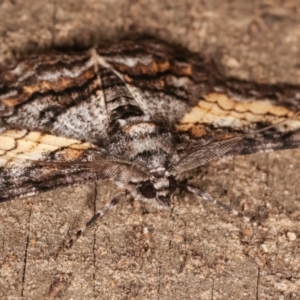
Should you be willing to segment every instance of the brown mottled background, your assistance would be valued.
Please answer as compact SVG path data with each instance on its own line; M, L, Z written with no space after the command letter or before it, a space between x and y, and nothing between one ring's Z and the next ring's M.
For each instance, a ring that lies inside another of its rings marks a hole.
M74 245L72 250L59 255L59 250L69 232L73 232L93 214L93 210L109 200L115 192L115 187L109 183L62 189L22 200L16 200L0 205L0 299L40 299L44 298L77 299L294 299L300 299L300 150L294 150L229 159L211 164L194 176L192 183L210 192L217 198L249 215L269 213L269 217L254 227L228 215L218 208L186 195L178 195L171 210L160 211L136 202L123 202ZM254 1L226 0L178 1L170 0L116 1L106 0L72 1L0 0L0 68L3 69L25 54L55 47L72 48L85 48L139 33L155 36L170 42L174 42L196 52L202 52L214 56L227 75L261 82L279 82L300 83L300 0L266 0Z

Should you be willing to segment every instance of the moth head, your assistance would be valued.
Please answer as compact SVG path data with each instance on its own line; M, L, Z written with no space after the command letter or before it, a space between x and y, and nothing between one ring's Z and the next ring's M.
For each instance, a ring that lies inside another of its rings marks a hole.
M137 194L139 199L143 201L151 201L155 205L161 207L166 207L170 206L171 202L171 197L175 190L177 185L174 177L170 176L165 176L159 177L151 176L148 180L141 182L137 187Z

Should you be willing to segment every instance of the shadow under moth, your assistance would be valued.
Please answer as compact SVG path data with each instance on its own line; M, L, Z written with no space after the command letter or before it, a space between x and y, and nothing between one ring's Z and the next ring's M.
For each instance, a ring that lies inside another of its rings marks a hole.
M213 160L224 157L300 147L300 119L296 113L300 107L300 87L286 84L269 85L243 81L223 76L212 59L150 39L125 41L111 46L82 52L66 53L54 52L31 56L0 75L0 202L32 195L60 187L104 180L113 180L121 191L93 217L69 242L70 247L88 226L106 213L125 197L151 202L158 207L170 206L172 196L177 188L184 189L208 201L216 203L235 215L242 215L201 190L180 182L180 175L187 171L199 168Z

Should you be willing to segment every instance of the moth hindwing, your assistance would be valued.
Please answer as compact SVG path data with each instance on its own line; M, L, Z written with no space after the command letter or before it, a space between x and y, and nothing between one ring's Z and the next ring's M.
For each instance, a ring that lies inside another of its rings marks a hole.
M300 147L300 118L294 114L299 110L300 87L284 84L270 85L225 78L218 70L212 60L157 41L149 40L127 41L105 48L93 49L79 53L64 53L54 52L38 56L34 55L19 63L13 68L2 73L0 79L0 202L38 193L60 187L107 179L117 182L120 193L101 209L87 225L110 210L126 195L142 201L150 201L157 206L169 206L174 190L180 185L179 178L183 172L203 166L212 160L228 156ZM240 215L195 187L185 186L186 190L208 201L217 203L235 214ZM77 235L84 231L86 225Z

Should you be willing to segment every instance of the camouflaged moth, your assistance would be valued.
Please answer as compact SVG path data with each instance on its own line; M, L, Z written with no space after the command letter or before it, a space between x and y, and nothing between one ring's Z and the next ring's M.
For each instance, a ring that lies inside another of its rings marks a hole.
M300 147L300 119L294 115L299 109L300 87L285 84L273 85L253 83L225 77L221 74L212 60L157 41L147 39L127 41L108 47L77 53L54 53L32 56L0 75L0 202L37 193L60 187L107 179L116 182L121 193L100 210L87 225L110 210L124 197L128 195L138 200L149 201L158 206L169 206L174 191L180 184L178 180L180 174L188 170L199 168L213 160L228 156ZM183 186L186 190L208 201L218 202L208 194L190 186ZM223 207L236 214L237 212L220 203ZM85 227L78 232L77 237L84 231Z

